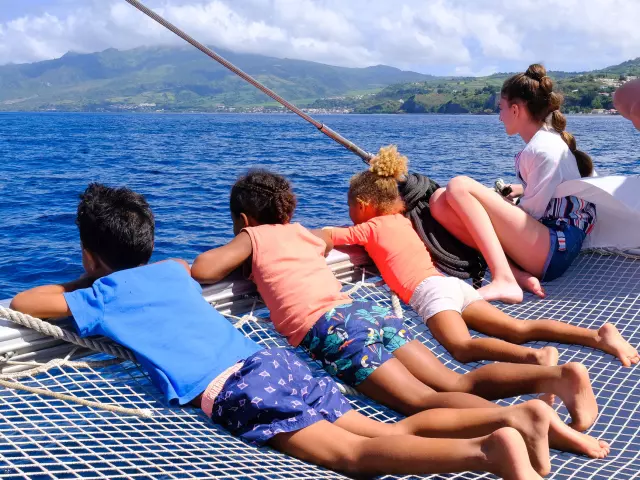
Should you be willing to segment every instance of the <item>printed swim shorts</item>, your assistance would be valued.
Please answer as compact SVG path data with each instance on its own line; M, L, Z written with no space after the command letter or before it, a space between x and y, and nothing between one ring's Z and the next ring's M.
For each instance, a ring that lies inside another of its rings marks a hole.
M373 371L392 357L394 351L409 342L412 338L402 319L395 316L391 308L379 305L368 300L356 299L351 304L339 305L322 316L310 330L302 341L301 346L309 351L312 358L321 361L327 371L349 385L356 386L364 381Z
M332 423L351 409L349 402L340 392L334 381L327 377L314 377L307 363L286 349L266 349L257 352L245 360L243 366L229 377L213 403L212 420L224 427L233 434L250 443L262 445L277 434L297 431L324 419Z

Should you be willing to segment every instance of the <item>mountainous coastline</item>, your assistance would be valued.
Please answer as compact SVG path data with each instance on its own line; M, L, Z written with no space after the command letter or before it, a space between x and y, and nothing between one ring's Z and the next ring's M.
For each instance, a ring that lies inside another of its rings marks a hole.
M161 47L143 47L126 51L112 49L90 54L69 53L58 59L29 64L0 66L0 111L162 111L185 112L248 111L279 111L279 106L269 98L221 66L191 48ZM286 98L315 112L364 113L490 113L495 112L497 93L508 72L487 77L436 77L382 65L363 68L337 67L313 62L220 51L223 56ZM640 58L593 72L551 72L566 97L566 107L571 111L587 111L612 108L610 95L617 85L628 78L640 75Z

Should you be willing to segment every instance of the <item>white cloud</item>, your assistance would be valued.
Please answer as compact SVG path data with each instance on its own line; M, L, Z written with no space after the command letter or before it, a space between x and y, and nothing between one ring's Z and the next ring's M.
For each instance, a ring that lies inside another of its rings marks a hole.
M640 1L618 0L456 0L349 0L148 0L151 7L203 42L236 51L310 60L346 66L363 66L381 63L428 72L455 73L521 69L532 61L545 61L552 69L581 70L602 67L640 55L640 32L636 22L640 15ZM123 49L144 45L179 44L181 40L146 18L123 0L87 0L58 3L57 8L43 7L41 13L17 17L0 24L0 64L36 61L58 57L69 51L90 52L112 47Z

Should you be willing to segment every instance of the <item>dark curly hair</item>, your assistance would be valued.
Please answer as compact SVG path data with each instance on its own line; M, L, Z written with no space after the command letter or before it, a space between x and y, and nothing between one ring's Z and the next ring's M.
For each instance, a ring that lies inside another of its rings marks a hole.
M573 135L565 130L567 124L566 117L561 113L560 108L564 101L563 96L553 90L554 85L552 80L547 74L545 67L539 64L531 64L525 73L516 74L505 81L500 95L512 105L517 99L524 103L532 118L541 122L545 121L547 116L551 113L551 125L558 132L569 147L576 159L579 171L582 177L590 176L593 171L593 161L587 153L577 149L576 141Z
M283 176L261 169L248 170L246 175L239 178L231 189L230 200L230 208L233 215L237 217L242 213L254 219L261 224L288 224L294 213L297 202L296 197L292 191L290 182Z
M147 264L153 251L155 222L151 208L143 196L127 188L113 188L97 183L91 183L80 197L76 220L83 248L97 256L108 266L114 270L121 270Z

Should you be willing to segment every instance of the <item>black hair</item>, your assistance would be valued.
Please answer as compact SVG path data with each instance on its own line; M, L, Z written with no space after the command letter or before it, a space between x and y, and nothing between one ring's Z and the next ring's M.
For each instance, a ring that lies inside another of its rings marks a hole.
M97 183L91 183L80 197L80 202L78 206L76 224L78 225L82 247L96 256L110 268L117 271L146 264L150 259L154 246L154 232L155 226L154 217L149 205L143 196L127 188L113 188Z
M242 213L254 219L260 224L288 224L294 213L297 202L295 195L292 191L290 182L283 176L261 169L251 169L245 175L239 178L231 189L230 200L230 208L233 215L237 217Z

